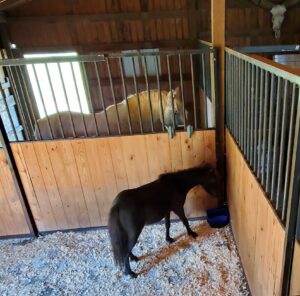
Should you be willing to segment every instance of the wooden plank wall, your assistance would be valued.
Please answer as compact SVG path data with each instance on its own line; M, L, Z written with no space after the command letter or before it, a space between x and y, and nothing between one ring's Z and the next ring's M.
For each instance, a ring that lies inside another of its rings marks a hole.
M198 165L207 164L215 165L215 131L197 131L190 140L185 132L178 132L174 139L170 139L166 133L158 134L88 139L64 140L56 141L16 143L12 145L13 151L21 176L39 231L48 231L60 229L66 229L81 228L106 225L111 202L118 192L124 189L139 186L156 179L158 175L164 172L173 171ZM189 194L189 201L186 206L186 211L189 216L202 214L204 206L213 206L217 203L201 190L195 190Z
M295 247L293 263L292 276L291 280L290 295L292 296L296 296L300 295L300 280L299 282L300 276L300 243L298 242L296 242Z
M282 266L284 243L284 230L251 171L230 134L227 129L226 134L227 166L227 191L228 201L231 217L232 228L251 291L253 295L280 295L280 281Z
M19 198L19 196L16 190L13 178L3 149L1 147L0 152L0 237L5 236L12 235L16 235L29 234L29 230Z

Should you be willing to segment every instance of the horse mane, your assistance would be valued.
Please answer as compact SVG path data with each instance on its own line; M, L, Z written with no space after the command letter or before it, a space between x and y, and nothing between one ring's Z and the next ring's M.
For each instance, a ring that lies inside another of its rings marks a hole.
M158 180L161 182L169 182L176 181L180 178L186 176L186 175L194 172L198 172L198 173L213 169L211 166L207 165L205 165L205 166L189 168L184 170L180 170L180 171L166 173L159 175Z

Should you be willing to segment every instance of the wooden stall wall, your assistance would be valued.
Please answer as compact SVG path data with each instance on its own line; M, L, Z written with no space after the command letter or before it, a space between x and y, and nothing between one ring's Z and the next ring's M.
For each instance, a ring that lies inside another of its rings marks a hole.
M255 178L244 159L238 147L227 129L226 134L227 174L227 194L233 232L238 248L251 291L253 295L280 295L280 286L281 276L285 233L283 228Z
M63 140L57 141L17 143L12 144L12 148L26 193L38 228L40 232L61 229L83 228L106 225L109 211L112 201L118 192L125 189L142 185L156 179L162 173L205 164L215 165L215 131L196 131L191 139L185 132L178 132L174 138L170 140L166 133L156 134L90 139ZM202 190L195 189L190 192L185 209L188 216L202 215L205 208L216 206L216 200L211 198Z
M14 181L3 149L0 147L0 237L9 236L29 234L29 230L20 201L18 193L16 189Z
M295 247L293 261L292 276L291 280L290 295L292 296L296 296L300 295L300 280L299 282L300 276L300 243L299 241L295 243Z
M300 36L300 20L299 16L300 10L300 5L294 6L288 9L285 15L285 19L282 26L281 35L279 39L275 39L272 27L272 17L270 12L266 9L260 8L254 5L251 0L228 0L226 3L226 45L230 47L264 45L289 44L298 44Z

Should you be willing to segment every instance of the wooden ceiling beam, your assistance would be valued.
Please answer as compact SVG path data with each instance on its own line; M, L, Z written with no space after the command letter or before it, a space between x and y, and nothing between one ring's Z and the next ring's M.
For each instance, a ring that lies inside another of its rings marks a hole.
M88 53L94 53L106 51L117 51L131 49L156 48L196 48L198 44L198 40L183 39L185 40L165 40L161 41L139 42L134 42L122 43L124 42L101 44L74 45L56 46L34 47L22 47L21 45L17 51L21 51L24 53L46 52L63 51L76 51L81 54Z
M186 10L172 10L168 11L158 11L136 12L113 13L97 14L86 14L62 15L40 16L35 16L17 17L7 16L6 19L8 23L41 23L74 22L85 22L83 21L92 22L103 22L112 21L116 22L120 21L141 20L155 19L178 18L189 16L196 17L199 15L200 10L192 10L194 11Z

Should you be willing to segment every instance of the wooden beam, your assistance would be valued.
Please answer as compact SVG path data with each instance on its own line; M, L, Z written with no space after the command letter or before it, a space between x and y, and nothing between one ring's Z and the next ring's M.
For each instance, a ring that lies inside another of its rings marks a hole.
M139 42L135 42L125 43L121 42L115 43L110 43L79 45L68 45L56 46L34 47L25 47L19 46L18 50L22 51L24 53L46 52L63 51L75 51L81 54L92 53L97 53L105 51L117 51L131 49L157 48L197 48L197 40L183 39L185 40L165 40L161 41Z
M218 92L218 96L216 99L216 144L217 162L217 166L220 171L221 175L225 178L225 135L224 112L224 59L225 37L225 0L211 0L211 21L212 43L213 46L218 49L218 75L214 77L216 77ZM225 186L224 188L224 198L226 195Z
M92 22L101 22L114 21L121 22L119 21L140 20L156 19L175 18L185 17L190 14L192 17L196 17L200 14L200 10L167 10L165 11L153 11L131 12L118 13L88 14L79 14L61 15L41 16L11 17L7 17L7 23L51 23L64 22L62 23L71 22L85 22L83 21Z

